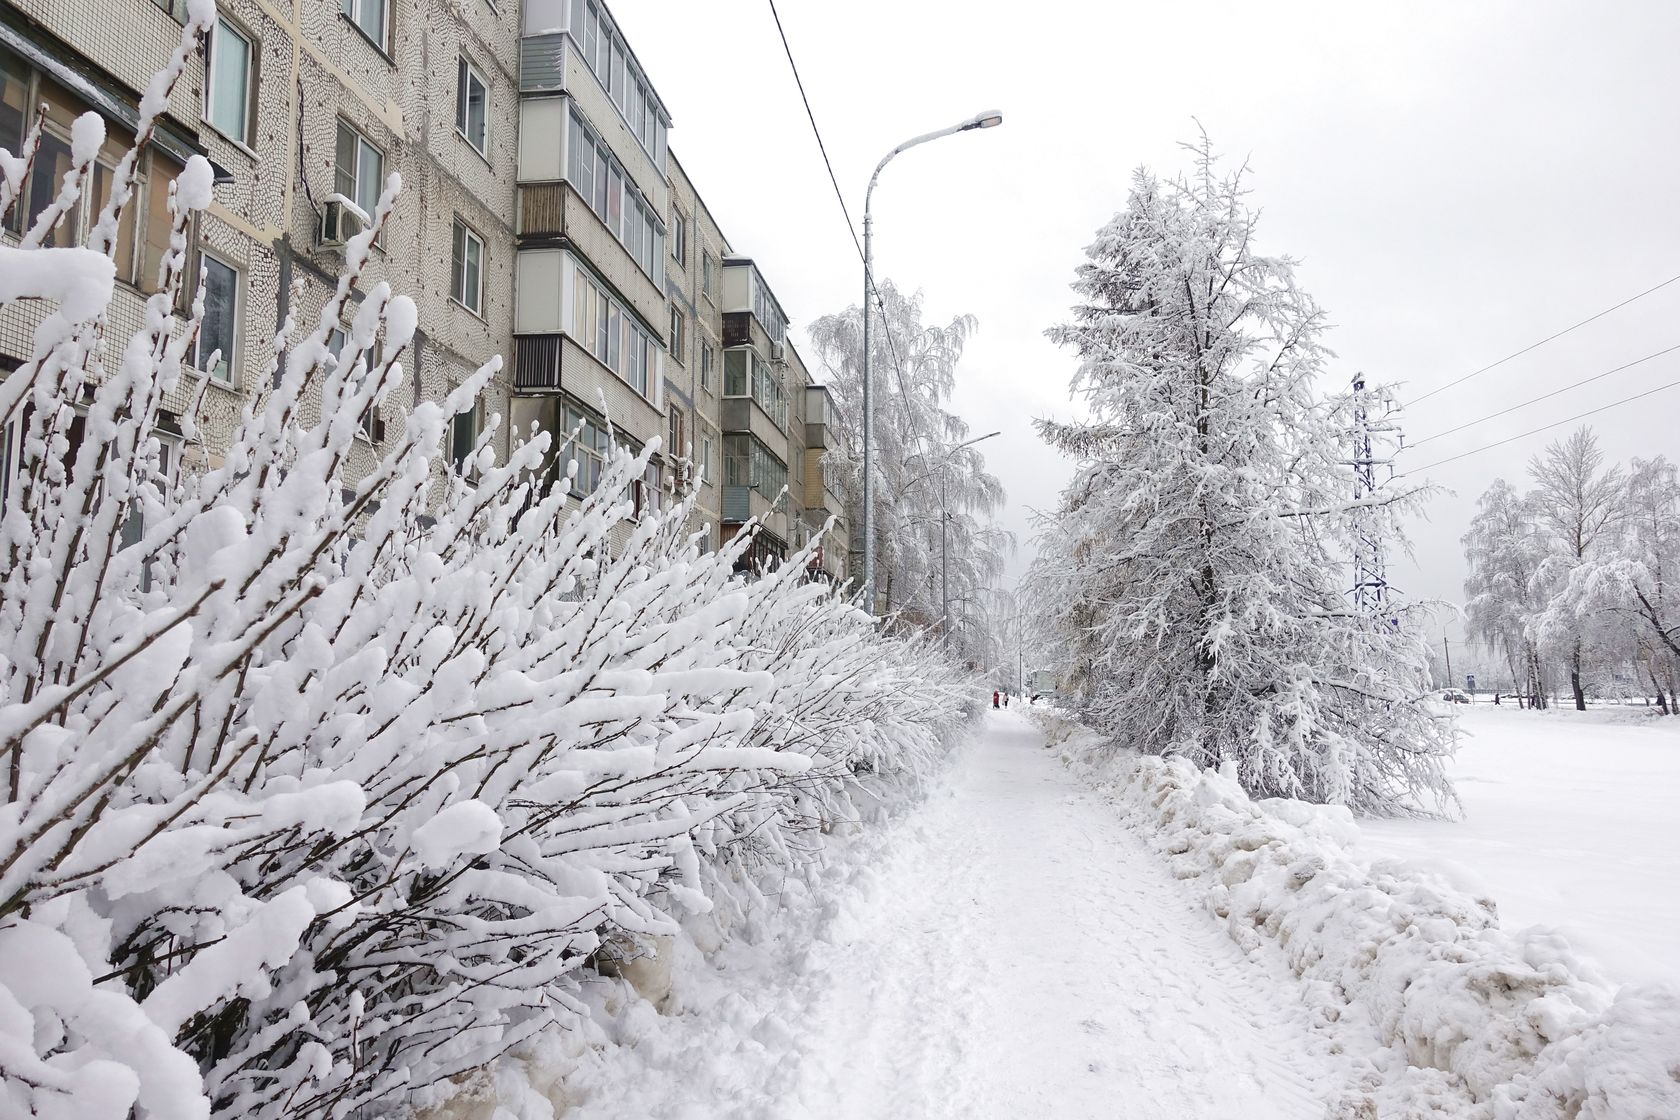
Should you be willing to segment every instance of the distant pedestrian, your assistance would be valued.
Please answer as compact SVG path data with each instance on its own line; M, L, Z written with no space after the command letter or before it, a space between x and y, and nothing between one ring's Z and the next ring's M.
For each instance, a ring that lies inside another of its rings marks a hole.
M1009 695L1006 691L1003 695L1003 704L1004 708L1007 708L1009 704Z
M1493 702L1495 706L1500 706L1501 701L1499 692L1496 691L1493 698Z
M992 702L994 709L998 709L1000 706L1000 694L998 690L994 689L992 696Z

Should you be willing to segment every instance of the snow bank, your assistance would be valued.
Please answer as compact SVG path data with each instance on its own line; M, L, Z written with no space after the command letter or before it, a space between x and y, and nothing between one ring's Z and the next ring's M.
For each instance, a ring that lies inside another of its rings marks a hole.
M1610 987L1557 936L1540 930L1502 931L1492 901L1473 897L1401 862L1357 860L1346 851L1348 822L1292 802L1250 800L1231 774L1198 770L1184 759L1141 756L1102 746L1094 736L1052 715L1042 720L1070 763L1087 769L1143 825L1178 877L1194 884L1235 941L1249 952L1275 945L1307 986L1308 998L1329 1018L1359 1007L1412 1065L1451 1073L1493 1120L1656 1120L1680 1115L1680 991L1664 986Z

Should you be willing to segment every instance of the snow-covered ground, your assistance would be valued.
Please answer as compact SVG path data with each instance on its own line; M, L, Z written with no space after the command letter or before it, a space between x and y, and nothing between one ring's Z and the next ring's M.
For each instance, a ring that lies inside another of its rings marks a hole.
M1306 1022L1287 969L1257 970L1102 798L1092 795L1043 745L1043 735L1016 714L993 715L990 733L963 754L948 786L897 846L868 896L854 898L831 931L825 964L830 986L812 1014L793 1115L832 1120L900 1116L943 1118L1097 1117L1315 1119L1323 1115L1320 1069Z
M1320 1120L1381 1045L1358 1016L1328 1027L1305 1003L1298 980L1275 950L1244 954L1110 801L1069 768L1022 712L999 713L957 758L928 800L903 818L848 845L822 887L788 883L785 908L769 923L704 959L680 940L668 1015L608 985L591 998L608 1037L550 1039L546 1052L503 1064L495 1092L446 1115L461 1120L619 1120L625 1118L772 1120L904 1120L1134 1117L1144 1120Z
M1636 708L1524 712L1511 707L1480 704L1459 709L1468 736L1451 770L1466 812L1462 821L1367 821L1360 824L1367 854L1396 856L1443 872L1480 896L1495 900L1506 929L1535 925L1554 927L1616 982L1680 981L1680 720L1641 718Z

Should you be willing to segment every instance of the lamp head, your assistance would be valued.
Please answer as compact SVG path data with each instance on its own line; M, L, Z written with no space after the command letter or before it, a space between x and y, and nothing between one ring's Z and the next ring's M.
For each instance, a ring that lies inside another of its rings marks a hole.
M1003 118L1001 112L994 110L988 110L977 115L964 125L964 130L990 128L995 127L1002 123Z

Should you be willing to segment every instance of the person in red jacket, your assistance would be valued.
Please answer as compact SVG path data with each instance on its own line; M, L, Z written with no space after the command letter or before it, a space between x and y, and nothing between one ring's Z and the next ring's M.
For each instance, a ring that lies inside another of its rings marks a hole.
M992 696L992 701L994 709L1000 708L1000 695L998 690L994 689Z

